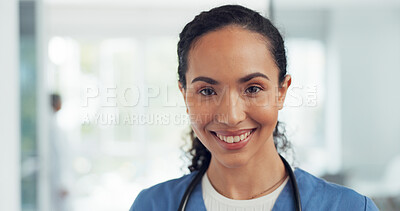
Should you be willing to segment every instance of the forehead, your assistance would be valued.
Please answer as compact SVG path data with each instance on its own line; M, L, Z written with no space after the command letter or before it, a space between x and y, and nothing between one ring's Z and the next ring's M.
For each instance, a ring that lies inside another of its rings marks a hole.
M228 26L218 30L210 32L202 36L194 43L189 52L188 59L188 66L187 79L191 76L195 77L199 75L205 75L211 77L237 78L255 72L262 72L273 78L278 75L278 70L268 48L268 42L261 34L244 29L238 26Z

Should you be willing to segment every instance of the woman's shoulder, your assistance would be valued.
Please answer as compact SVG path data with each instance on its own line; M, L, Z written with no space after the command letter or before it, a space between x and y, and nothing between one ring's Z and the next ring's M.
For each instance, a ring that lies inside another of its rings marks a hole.
M378 210L376 206L371 199L359 193L354 190L347 187L332 183L325 180L317 177L299 168L295 169L296 180L297 180L302 202L304 206L308 205L311 206L319 204L319 206L323 205L330 209L335 208L338 208L334 210Z
M326 181L326 180L319 178L299 168L296 168L294 172L299 186L299 189L306 188L310 192L327 195L333 195L344 194L347 196L356 197L354 198L361 197L362 197L362 195L351 189L347 187Z
M187 187L191 181L193 177L197 172L193 172L193 173L183 176L179 178L170 180L160 183L148 188L143 190L139 193L129 211L138 210L161 210L159 209L168 210L177 210L180 201Z
M169 180L155 185L143 190L142 192L145 193L149 194L153 192L155 192L159 193L165 191L171 192L172 191L180 191L190 183L193 177L197 172L194 172L183 176L179 178Z

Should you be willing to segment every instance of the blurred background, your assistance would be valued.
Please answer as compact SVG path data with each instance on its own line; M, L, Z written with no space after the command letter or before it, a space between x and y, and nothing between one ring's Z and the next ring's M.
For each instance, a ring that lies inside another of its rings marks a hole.
M400 77L400 0L287 0L271 1L249 0L245 1L129 0L0 0L0 91L1 95L0 112L0 210L21 211L84 211L88 210L111 211L128 210L139 191L152 185L188 173L184 152L189 123L184 104L177 85L177 63L176 48L179 33L187 22L200 12L225 3L241 4L255 10L272 19L285 38L288 52L288 70L294 80L284 107L279 117L286 125L287 134L294 148L287 155L294 165L333 182L344 185L372 198L381 210L400 210L400 96L397 82Z

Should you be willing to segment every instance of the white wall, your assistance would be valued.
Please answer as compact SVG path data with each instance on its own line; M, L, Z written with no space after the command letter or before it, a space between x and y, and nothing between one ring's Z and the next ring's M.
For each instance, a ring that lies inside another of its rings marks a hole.
M8 0L6 1L0 1L0 76L0 167L1 171L0 176L0 210L5 210L16 211L20 210L20 162L19 158L20 146L20 138L19 93L19 80L18 57L18 1L14 0Z
M81 1L61 0L44 0L44 6L49 18L46 21L49 35L82 37L86 36L92 39L97 35L100 37L130 37L140 35L147 36L168 35L177 36L187 22L193 19L195 14L208 10L214 6L223 4L229 2L232 4L234 2L251 7L263 13L267 12L268 6L268 1L248 0L239 0L235 1L227 0L209 0L205 1L185 0L161 1L157 0L139 0L133 1L105 0L100 2L96 1Z
M332 156L332 160L338 160L344 174L348 175L347 185L358 186L359 181L366 183L378 183L383 180L389 164L396 156L400 157L400 89L398 84L400 76L400 4L383 4L371 6L365 5L361 7L349 6L337 6L313 8L278 7L277 16L278 26L286 37L302 37L325 40L327 48L327 57L326 82L328 87L327 100L327 131L326 138L339 143L334 144L338 148L337 156ZM332 93L330 88L337 89Z
M330 32L338 51L341 80L341 108L342 112L341 117L343 164L344 169L349 171L352 177L375 180L381 178L387 163L397 155L400 155L400 97L398 84L400 76L400 8L383 8L359 9L355 8L332 11Z

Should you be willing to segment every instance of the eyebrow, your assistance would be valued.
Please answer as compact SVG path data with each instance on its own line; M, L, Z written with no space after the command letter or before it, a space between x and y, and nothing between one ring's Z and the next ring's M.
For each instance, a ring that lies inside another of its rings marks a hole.
M266 78L264 79L270 80L269 77L264 74L259 72L254 72L256 73L252 73L246 76L239 79L238 82L240 83L244 83L254 78L259 77Z
M197 78L193 79L191 83L193 83L197 81L203 81L210 84L215 85L215 84L219 84L219 82L211 78L202 76L198 76L200 77L195 77Z
M239 79L238 80L239 83L244 83L254 78L259 77L266 78L264 79L270 80L269 77L264 74L259 72L254 72L256 73L252 73ZM193 83L199 81L203 81L210 84L214 85L219 84L219 82L211 78L202 76L200 76L193 79L191 83Z

